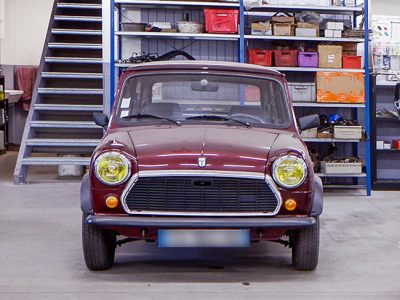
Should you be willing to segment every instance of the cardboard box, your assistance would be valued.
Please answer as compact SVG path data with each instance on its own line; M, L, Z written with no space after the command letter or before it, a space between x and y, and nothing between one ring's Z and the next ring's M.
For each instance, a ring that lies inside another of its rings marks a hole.
M344 23L342 22L336 22L336 26L335 30L338 30L343 31L344 29Z
M314 29L316 30L317 36L318 38L320 35L320 26L319 24L307 23L298 23L296 24L297 28L303 28Z
M334 30L328 29L327 28L324 32L324 36L328 38L333 38L334 36Z
M317 138L326 139L333 139L334 136L333 133L332 133L328 131L323 131L325 132L318 132L317 137Z
M335 30L333 31L334 33L334 38L342 38L343 32L339 30Z
M272 23L269 21L265 22L260 22L252 23L251 26L251 34L254 35L271 36L272 34Z
M317 31L315 28L296 28L296 36L303 37L316 37L318 36Z
M305 130L301 132L301 137L304 138L317 138L318 130L317 128L312 128L314 129Z
M295 24L295 17L293 16L274 16L272 17L272 21L275 25L277 23L290 24Z
M325 28L327 30L336 30L336 22L327 22Z
M319 67L322 68L342 68L342 59L343 47L341 46L324 45L320 45L318 46L319 58Z
M273 26L273 35L276 36L294 36L295 34L295 26L294 24L284 23L274 23Z
M338 30L343 31L344 29L344 23L342 22L327 22L325 28L325 29L330 30Z
M360 73L353 73L331 72L317 72L317 102L324 103L365 103L365 78L364 74Z
M356 0L344 0L344 5L347 6L353 7L356 6Z

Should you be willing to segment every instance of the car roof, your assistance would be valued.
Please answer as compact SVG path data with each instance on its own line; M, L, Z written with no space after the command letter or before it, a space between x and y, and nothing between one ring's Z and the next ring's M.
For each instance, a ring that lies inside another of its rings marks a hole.
M249 73L253 73L263 75L269 75L283 77L284 75L277 71L265 67L252 64L238 63L229 62L207 61L161 61L159 62L155 62L143 63L135 65L126 70L126 72L142 71L159 70L178 70L176 69L185 70L210 70L227 71Z

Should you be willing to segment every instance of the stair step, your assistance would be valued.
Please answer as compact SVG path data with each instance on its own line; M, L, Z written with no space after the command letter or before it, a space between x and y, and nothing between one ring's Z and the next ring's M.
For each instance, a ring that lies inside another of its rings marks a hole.
M74 79L103 79L103 74L101 73L75 73L55 72L43 72L42 74L42 78L55 78Z
M98 35L98 36L102 35L102 31L101 30L97 30L79 29L52 29L51 32L52 34L73 35Z
M45 60L48 63L70 63L89 64L102 64L102 59L100 58L89 58L69 57L46 57Z
M75 16L61 15L57 15L53 18L57 21L64 21L83 22L102 22L102 17L86 16Z
M61 2L57 4L58 9L59 8L63 8L82 9L102 9L102 5L100 4L79 3L69 3Z
M87 157L28 157L30 158L26 158L22 159L22 165L36 166L51 165L70 165L85 166L89 166L91 161L91 158Z
M73 88L39 88L38 91L39 94L59 94L78 95L102 95L104 90L100 89L93 89Z
M40 111L64 111L83 112L81 111L90 112L102 112L103 110L103 106L101 105L72 105L52 104L35 104L33 109Z
M102 44L95 44L75 43L49 43L48 46L51 49L88 49L93 50L91 49L97 50L101 50L102 48Z
M44 139L36 138L38 139L29 139L26 141L26 145L28 146L35 147L33 146L42 147L81 147L96 148L100 141L101 140L93 139Z
M51 128L76 129L101 129L101 127L100 127L93 122L85 121L31 121L30 123L30 127L33 128Z

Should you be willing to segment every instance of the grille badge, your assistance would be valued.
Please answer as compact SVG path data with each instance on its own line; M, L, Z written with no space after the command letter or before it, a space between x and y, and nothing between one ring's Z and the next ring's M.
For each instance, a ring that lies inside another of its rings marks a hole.
M206 157L199 157L198 160L198 166L201 168L205 168L207 164L206 159Z

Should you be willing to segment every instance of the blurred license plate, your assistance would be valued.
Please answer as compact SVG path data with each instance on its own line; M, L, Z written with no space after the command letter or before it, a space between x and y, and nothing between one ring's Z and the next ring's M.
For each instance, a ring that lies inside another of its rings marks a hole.
M250 230L158 230L158 247L180 247L209 247L213 248L224 247L250 247Z

